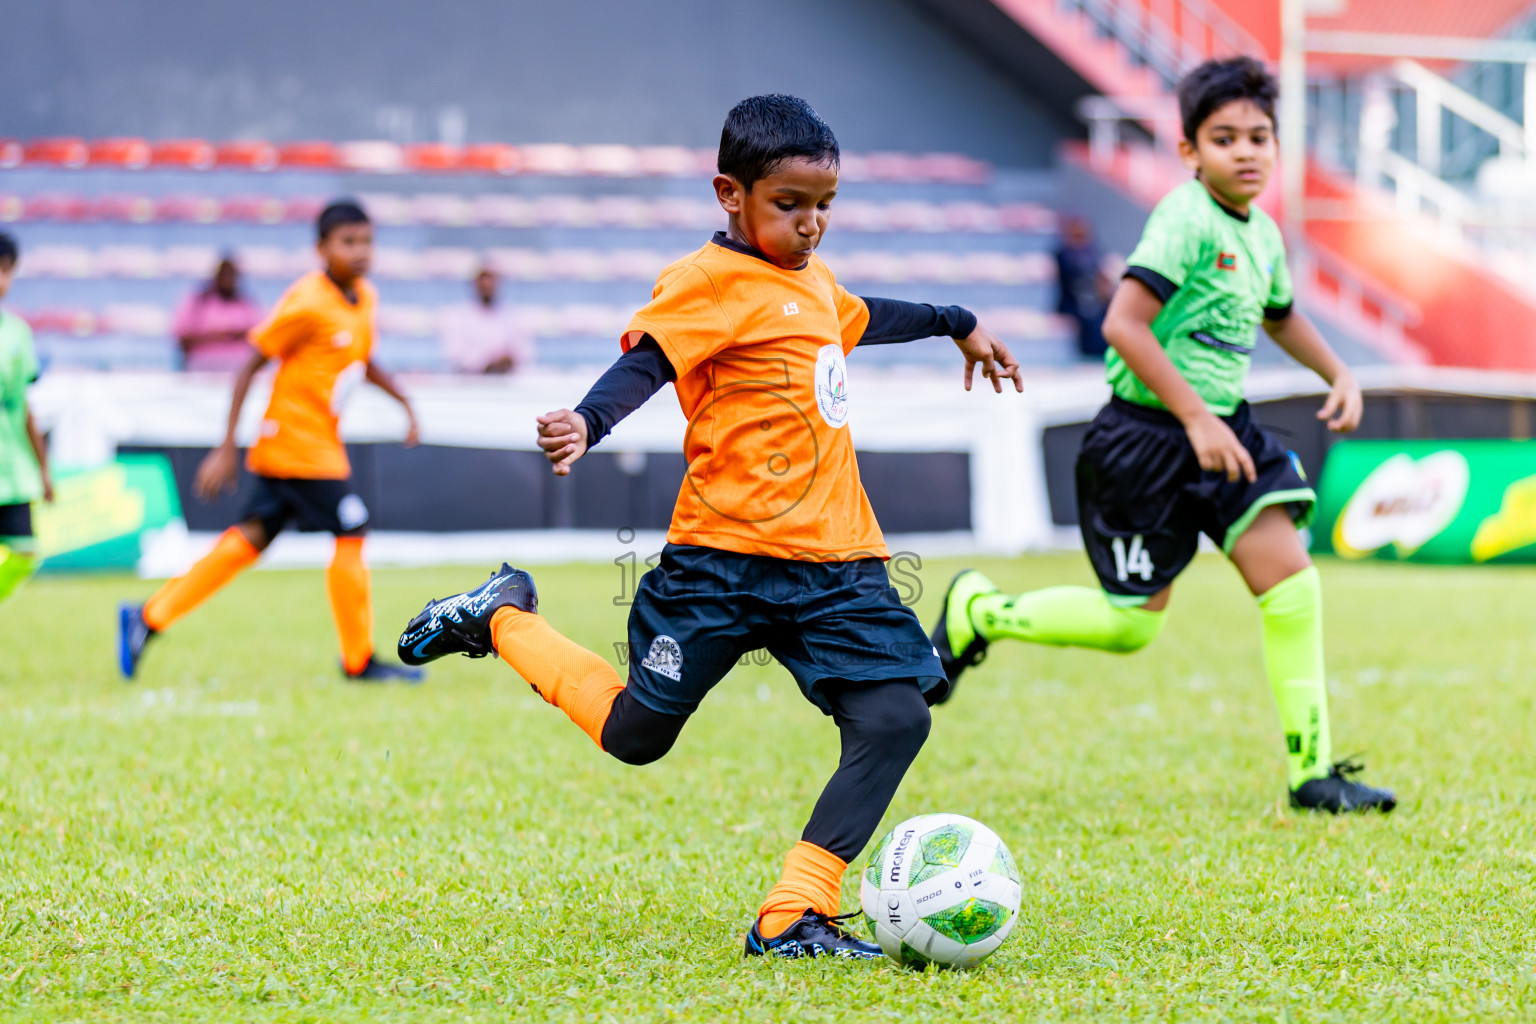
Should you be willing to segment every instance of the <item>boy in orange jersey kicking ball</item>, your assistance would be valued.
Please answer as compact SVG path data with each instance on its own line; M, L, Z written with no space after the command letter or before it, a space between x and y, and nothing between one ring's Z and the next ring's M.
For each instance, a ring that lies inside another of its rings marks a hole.
M760 95L732 109L722 134L715 190L730 223L700 250L668 266L622 337L623 354L576 407L539 416L539 443L562 476L619 421L671 380L690 423L684 443L688 466L659 566L642 577L630 615L628 684L604 659L561 636L540 615L530 574L505 565L475 590L428 604L399 638L401 660L417 665L454 652L476 657L496 653L613 757L638 766L662 758L707 693L745 653L764 647L791 672L807 698L837 723L843 756L746 937L747 955L879 957L881 950L844 930L838 913L842 872L864 847L929 732L929 706L948 686L936 655L914 614L900 603L882 564L888 553L860 480L848 423L853 402L845 358L856 346L954 336L964 357L967 389L977 363L999 393L1006 378L1022 391L1017 364L1004 345L964 309L857 297L843 289L816 255L838 185L839 150L833 132L802 99Z
M335 555L327 574L327 585L341 647L341 663L346 678L358 681L421 680L421 671L374 659L370 584L362 550L369 512L351 486L349 461L338 432L339 410L359 379L366 378L401 404L409 420L405 444L417 444L418 428L410 404L389 375L371 360L377 293L365 278L372 255L372 226L364 210L352 201L337 201L326 207L317 219L318 252L325 266L293 283L267 319L252 332L250 340L256 350L237 376L225 439L200 465L194 485L199 496L209 500L233 487L237 475L236 426L252 378L271 359L280 360L269 405L246 464L256 478L256 488L238 524L225 532L212 550L182 576L168 582L143 605L124 603L119 612L119 665L125 679L133 679L147 642L202 602L253 563L287 524L335 535Z

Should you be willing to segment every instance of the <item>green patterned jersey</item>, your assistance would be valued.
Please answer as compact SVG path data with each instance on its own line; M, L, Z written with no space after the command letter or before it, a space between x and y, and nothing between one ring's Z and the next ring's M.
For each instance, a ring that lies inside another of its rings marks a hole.
M41 473L26 428L27 412L26 395L28 386L37 379L39 368L34 349L31 329L25 321L11 313L0 312L0 505L18 504L33 501L42 495Z
M1242 401L1245 379L1262 319L1285 317L1292 303L1292 288L1281 234L1273 219L1255 206L1245 218L1215 201L1199 180L1192 180L1171 191L1153 210L1140 241L1128 259L1127 274L1149 287L1165 303L1150 327L1173 364L1216 415L1230 415ZM1161 402L1111 347L1106 356L1108 382L1117 396L1140 405L1162 408Z

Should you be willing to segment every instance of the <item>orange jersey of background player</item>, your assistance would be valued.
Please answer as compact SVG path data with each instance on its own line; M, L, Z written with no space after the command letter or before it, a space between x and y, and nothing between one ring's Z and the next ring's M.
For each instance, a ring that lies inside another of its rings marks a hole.
M669 542L787 558L806 557L834 560L889 555L861 481L847 425L852 398L845 357L861 338L869 317L865 303L838 284L825 264L813 255L800 269L784 269L756 256L711 243L664 269L654 289L652 301L634 316L623 338L626 350L647 333L655 339L677 373L676 392L689 424L684 445L688 471L680 490L668 537Z
M364 378L373 345L377 293L366 279L357 281L357 303L350 303L326 273L317 270L299 279L286 292L268 318L251 333L251 342L263 355L280 361L258 439L248 455L247 466L254 473L268 477L307 479L344 479L350 475L350 464L338 432L339 413L347 397Z

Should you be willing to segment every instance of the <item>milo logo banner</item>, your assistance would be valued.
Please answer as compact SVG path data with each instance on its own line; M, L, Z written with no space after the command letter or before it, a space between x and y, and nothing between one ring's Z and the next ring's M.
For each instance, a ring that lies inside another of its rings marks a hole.
M60 471L55 478L55 501L50 505L39 502L34 505L34 524L43 571L132 570L137 564L145 531L161 529L182 515L168 460L161 455L120 455L115 462L89 469Z
M1330 449L1320 481L1318 515L1313 527L1313 549L1351 559L1372 558L1443 563L1536 562L1536 441L1363 441L1344 441Z

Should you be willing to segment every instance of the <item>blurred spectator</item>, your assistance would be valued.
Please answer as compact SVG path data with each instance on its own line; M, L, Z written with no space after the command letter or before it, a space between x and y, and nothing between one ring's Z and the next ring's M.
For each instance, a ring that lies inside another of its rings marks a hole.
M175 312L172 329L180 347L183 368L187 370L236 370L247 361L252 351L247 341L248 332L261 320L261 311L240 289L240 272L233 259L226 257L220 261L212 279L206 286L186 298Z
M1069 215L1062 219L1060 244L1057 253L1059 295L1056 311L1072 318L1077 324L1077 345L1080 356L1086 359L1100 358L1108 348L1102 333L1102 322L1115 281L1105 273L1106 261L1094 238L1091 225L1081 216Z
M533 341L529 333L516 322L510 310L496 304L498 280L494 271L483 267L474 279L475 302L447 311L443 324L443 350L451 368L456 372L490 374L511 373L532 363L534 356Z

